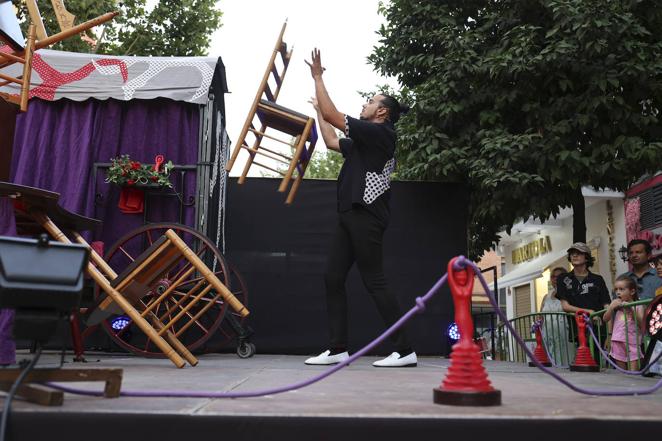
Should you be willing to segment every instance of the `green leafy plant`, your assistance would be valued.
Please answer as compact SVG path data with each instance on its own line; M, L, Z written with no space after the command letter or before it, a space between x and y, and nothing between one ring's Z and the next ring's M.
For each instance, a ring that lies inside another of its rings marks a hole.
M153 184L164 187L172 187L169 177L173 167L172 161L168 161L158 167L152 164L143 164L138 161L133 160L126 154L115 158L111 159L111 165L107 171L106 176L106 182L116 184L122 186L137 186Z
M97 46L91 46L77 35L56 44L52 49L86 53L92 52L109 55L170 56L202 56L207 54L213 33L221 26L221 13L217 0L162 0L156 1L140 0L66 0L66 9L76 17L75 24L79 24L108 12L119 11L119 15L104 25L87 32L87 37L97 40ZM39 1L39 8L48 36L60 32L51 1ZM26 35L29 23L25 0L11 0L18 9L24 35Z

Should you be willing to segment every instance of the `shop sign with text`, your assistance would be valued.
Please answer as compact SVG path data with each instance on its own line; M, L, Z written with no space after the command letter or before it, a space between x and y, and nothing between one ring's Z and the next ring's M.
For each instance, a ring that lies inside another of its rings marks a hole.
M548 235L527 244L512 250L512 263L517 264L531 260L552 251L551 241Z

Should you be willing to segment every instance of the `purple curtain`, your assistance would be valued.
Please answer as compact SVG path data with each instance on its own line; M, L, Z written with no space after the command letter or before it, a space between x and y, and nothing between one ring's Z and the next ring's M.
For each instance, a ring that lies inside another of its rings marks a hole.
M68 100L48 101L31 99L28 112L17 116L11 170L12 182L61 193L60 204L67 210L103 221L103 226L97 231L84 234L87 240L103 240L107 249L122 235L143 224L143 214L123 214L117 208L120 189L104 182L105 172L100 169L95 183L93 177L93 163L106 161L121 154L129 154L132 159L145 163L153 163L155 155L162 154L176 165L193 165L197 164L199 129L199 105L165 99L120 101L110 99L105 101L93 100L78 102ZM148 221L178 222L179 214L179 198L158 196L148 198ZM0 364L13 363L14 347L11 338L12 311L2 310L0 314ZM195 171L187 173L181 185L178 175L171 178L177 192L185 190L180 196L183 201L195 200L196 183ZM16 235L10 201L0 199L0 235ZM194 227L195 206L184 208L183 223Z
M119 101L110 99L105 101L91 100L80 102L61 100L50 102L31 99L28 113L18 116L11 170L13 182L54 191L61 194L60 205L75 213L102 220L104 224L101 230L85 236L91 240L103 240L107 248L122 235L144 223L143 214L123 214L117 208L120 188L104 182L105 170L99 168L95 183L93 176L93 163L106 161L121 154L129 154L132 159L145 163L153 163L155 155L162 154L177 165L193 165L197 164L199 129L199 106L167 99ZM173 197L148 197L148 221L178 221L179 198ZM195 171L186 174L185 193L180 196L184 201L195 200ZM191 206L184 209L183 223L194 226L195 207ZM176 191L181 191L178 173L173 173L172 180Z

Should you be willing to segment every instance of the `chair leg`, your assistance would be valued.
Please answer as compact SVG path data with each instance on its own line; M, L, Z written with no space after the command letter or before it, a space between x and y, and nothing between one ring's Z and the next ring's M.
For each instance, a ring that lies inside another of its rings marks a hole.
M30 84L32 68L32 61L35 44L35 34L36 32L34 24L31 24L28 33L28 39L25 51L25 61L21 88L20 101L20 107L22 112L27 111L30 89Z
M296 148L293 158L285 175L278 189L279 192L284 192L287 188L297 164L299 161L304 148L309 136L312 129L312 125L314 121L312 118L309 118L305 126Z
M230 307L243 317L249 314L248 310L233 294L200 259L173 230L167 230L165 234L180 251L185 257L196 269L213 287L223 298L227 302Z
M165 334L165 339L176 349L178 353L182 355L191 366L196 366L199 361L186 347L181 341L177 339L173 333L168 330ZM150 313L150 320L154 326L157 331L160 331L164 326L162 322L157 318L155 314Z
M245 181L250 168L252 166L256 153L250 152L241 175L238 180L238 184L243 184ZM256 135L256 139L251 150L255 151L259 149L262 139L262 135ZM263 125L260 130L262 133L266 131L267 127Z
M309 147L307 160L301 164L301 168L300 172L291 187L285 202L286 205L291 205L297 192L300 185L305 175L306 170L313 153L314 149L314 144L311 143L310 147Z
M242 146L248 133L249 128L254 117L257 103L253 103L249 115L246 120L236 144L231 154L231 156L225 167L226 171L230 172L238 156Z

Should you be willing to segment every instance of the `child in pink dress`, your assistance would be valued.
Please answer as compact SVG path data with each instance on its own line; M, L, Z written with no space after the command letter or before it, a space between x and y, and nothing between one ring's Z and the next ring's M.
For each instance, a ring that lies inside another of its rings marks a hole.
M629 277L624 275L618 277L615 282L614 287L617 297L609 306L603 317L605 322L613 321L610 356L621 369L637 370L642 356L640 351L642 331L641 326L644 320L644 307L640 305L626 308L627 304L638 300L637 286L635 281Z

